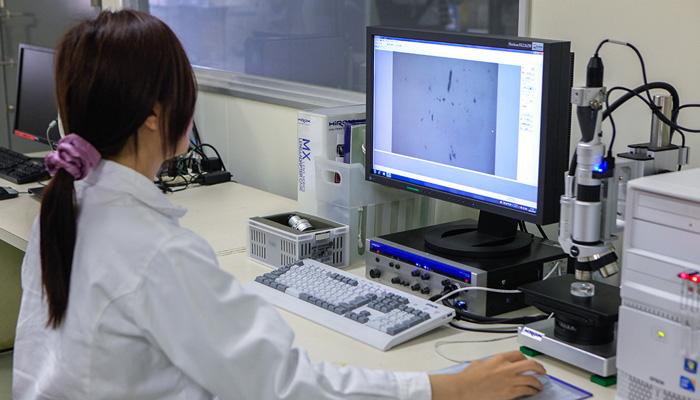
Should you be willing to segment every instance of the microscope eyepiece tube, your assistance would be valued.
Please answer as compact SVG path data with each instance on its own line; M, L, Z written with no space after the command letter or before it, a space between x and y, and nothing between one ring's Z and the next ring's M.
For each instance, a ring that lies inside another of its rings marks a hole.
M582 243L594 243L600 241L600 234L602 205L600 201L600 185L583 185L579 184L577 187L577 197L574 205L573 220L575 221L572 238L575 242Z
M575 201L572 197L568 197L564 195L560 199L560 211L559 234L559 239L560 243L564 242L570 237L572 233L571 231L573 224ZM562 246L565 247L563 243Z
M600 241L602 204L599 202L585 202L577 200L574 206L574 219L575 223L572 237L574 241L578 243L596 243Z

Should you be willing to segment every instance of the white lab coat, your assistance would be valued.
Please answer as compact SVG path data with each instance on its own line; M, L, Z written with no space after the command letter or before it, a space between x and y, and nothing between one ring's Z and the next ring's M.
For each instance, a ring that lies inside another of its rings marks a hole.
M173 205L148 179L133 170L110 161L102 161L85 180L75 183L80 209L68 307L64 322L58 330L46 329L47 307L42 296L38 224L36 220L22 268L23 292L14 348L13 394L15 399L208 399L212 398L261 400L272 399L430 399L429 381L425 373L397 373L349 367L339 368L329 362L311 363L304 350L292 347L293 332L273 307L261 298L244 291L235 277L219 268L213 250L202 238L177 223L186 210Z

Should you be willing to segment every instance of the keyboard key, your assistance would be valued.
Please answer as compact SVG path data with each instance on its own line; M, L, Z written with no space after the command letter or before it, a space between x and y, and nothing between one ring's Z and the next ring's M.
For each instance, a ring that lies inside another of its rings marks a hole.
M0 146L0 178L2 178L18 184L30 183L49 178L49 175L45 169L41 161L36 161L25 155Z

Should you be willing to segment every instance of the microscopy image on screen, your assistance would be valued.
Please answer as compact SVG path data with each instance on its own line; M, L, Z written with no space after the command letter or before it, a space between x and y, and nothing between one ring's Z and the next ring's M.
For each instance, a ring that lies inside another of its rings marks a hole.
M494 174L495 168L497 105L498 64L401 53L394 53L393 68L392 152L489 174Z

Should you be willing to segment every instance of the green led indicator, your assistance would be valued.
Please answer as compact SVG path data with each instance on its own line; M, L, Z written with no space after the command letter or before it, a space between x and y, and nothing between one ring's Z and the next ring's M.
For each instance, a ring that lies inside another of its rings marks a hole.
M411 187L407 187L408 190L413 190L411 191L419 192L419 189Z

